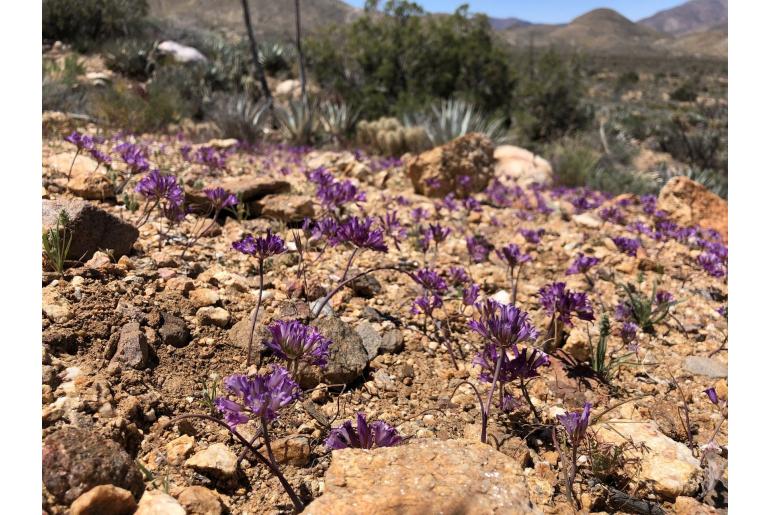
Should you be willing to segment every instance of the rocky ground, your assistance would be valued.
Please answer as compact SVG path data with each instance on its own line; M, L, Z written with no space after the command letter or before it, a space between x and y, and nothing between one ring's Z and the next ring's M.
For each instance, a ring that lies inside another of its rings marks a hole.
M232 243L248 233L260 236L269 227L292 246L292 229L325 214L305 173L323 166L338 179L350 178L367 197L345 207L347 214L377 216L394 210L409 233L398 248L388 239L389 252L358 252L354 270L389 264L413 270L426 265L446 274L451 267L464 267L483 297L511 302L509 271L493 252L479 264L470 261L465 238L482 235L497 249L514 242L533 257L520 274L516 304L530 314L542 335L551 320L540 305L538 289L556 280L588 295L597 321L577 321L540 375L527 387L543 421L537 422L525 403L506 414L493 406L490 445L479 444L480 408L469 382L487 391L471 361L483 343L466 323L479 315L461 302L460 290L451 289L436 316L451 332L440 340L411 308L422 289L401 272L378 271L336 294L316 324L333 343L329 365L311 381L300 401L285 409L271 428L276 459L311 513L559 513L588 512L689 514L727 512L727 423L703 391L714 386L721 403L727 400L727 318L716 310L727 306L727 278L710 276L697 259L703 251L688 239L640 237L642 245L634 257L622 252L612 238L637 236L627 226L637 220L654 227L654 220L637 197L608 198L596 193L529 185L550 180L548 163L523 160L499 149L494 161L491 144L476 136L400 161L374 158L358 152L323 151L275 145L245 146L229 140L205 145L223 149L223 169L184 159L184 146L199 147L184 136L147 136L131 141L144 144L151 164L183 181L188 199L201 199L200 188L219 185L240 196L242 217L223 216L181 257L190 233L210 220L194 213L172 227L155 215L136 230L142 211L130 211L102 166L80 154L66 185L75 147L63 140L72 123L47 129L43 147L43 224L48 228L63 207L71 214L74 258L62 276L46 270L43 274L42 398L44 513L286 513L293 507L277 479L247 453L222 427L208 421L172 419L191 412L220 416L209 401L222 392L222 378L235 373L257 373L258 366L245 367L249 320L260 290L255 260L232 249ZM312 304L337 285L351 250L347 246L325 247L321 241L307 250L307 289L298 277L299 256L294 250L267 261L256 341L260 343L271 320L308 317ZM665 188L656 205L681 227L699 223L720 233L726 245L727 204L683 178ZM654 288L670 292L676 300L672 313L626 348L614 307L625 298L621 283L631 283L648 297ZM400 446L373 450L328 450L324 444L330 430L359 412L392 425L408 440ZM566 497L564 460L550 436L558 414L582 409L585 402L594 404L589 435L579 454L574 503ZM592 373L589 363L603 312L611 320L610 352L628 357L608 381ZM413 235L419 225L438 222L452 231L436 251L420 252ZM462 206L463 174L472 178L470 190L479 192L497 179L507 187L496 196L477 192L478 211ZM579 252L601 260L588 276L564 274ZM538 243L527 241L520 229L543 230ZM263 370L276 359L259 344ZM456 369L444 344L448 338L458 352ZM617 206L622 219L599 215L609 205ZM256 424L239 427L247 439L258 433ZM458 196L456 210L441 199L452 191ZM414 209L424 208L427 219L415 221ZM111 149L119 141L107 140L100 148ZM121 172L120 159L113 155L113 168Z

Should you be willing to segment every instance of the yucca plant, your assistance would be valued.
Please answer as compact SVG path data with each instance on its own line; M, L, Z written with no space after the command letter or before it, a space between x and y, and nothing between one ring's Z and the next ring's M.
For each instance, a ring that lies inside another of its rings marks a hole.
M233 137L243 141L254 142L261 138L265 124L269 119L269 105L263 100L255 101L245 94L239 94L221 100L217 103L212 118L225 137Z
M305 101L301 100L293 100L288 102L287 107L283 107L277 106L275 112L277 121L284 138L295 144L308 144L313 140L318 131L319 121L317 113L318 109L317 104L312 100Z
M268 43L263 43L258 46L258 53L260 62L267 72L274 73L289 68L291 62L295 56L295 51L293 47L279 42L270 42Z
M442 100L433 105L427 110L412 116L406 116L404 120L405 125L409 127L416 126L422 126L426 132L428 138L434 146L440 145L466 134L476 132L484 134L497 143L503 143L506 139L507 131L502 118L498 117L488 117L471 103L458 99Z
M329 133L337 143L347 138L356 125L360 114L360 109L354 109L343 101L325 101L320 104L320 109L321 121L325 131Z

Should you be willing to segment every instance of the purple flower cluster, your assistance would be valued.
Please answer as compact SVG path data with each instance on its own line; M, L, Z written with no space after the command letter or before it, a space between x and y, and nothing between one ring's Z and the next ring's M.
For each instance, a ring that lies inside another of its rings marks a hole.
M221 149L210 146L203 146L199 147L193 152L190 146L185 146L181 148L181 152L184 159L190 162L203 165L207 167L211 170L225 170L227 166L227 157L228 153L227 149Z
M573 447L577 447L581 442L585 436L589 424L591 407L591 403L585 403L582 413L578 412L571 412L561 415L557 415L557 418L564 428L569 439L570 443Z
M586 256L579 252L575 259L567 270L565 275L572 275L580 273L585 273L599 262L598 258L591 256Z
M480 307L480 319L469 321L469 327L488 341L501 349L510 348L522 342L534 341L539 334L530 321L528 313L512 305L504 305L488 298Z
M329 354L329 347L332 342L320 334L316 328L308 326L296 320L287 321L277 320L267 327L272 336L265 343L277 356L293 364L302 362L325 367Z
M150 164L147 160L144 150L141 145L135 144L128 142L123 142L116 146L114 150L118 153L123 161L131 172L133 174L145 173L149 170Z
M237 205L238 201L237 197L220 187L204 189L203 191L210 203L214 211L217 212L223 209Z
M379 218L380 224L385 234L392 239L396 249L400 251L400 243L407 235L407 230L402 225L398 217L398 213L394 210L386 212L385 217L380 216Z
M542 237L545 233L545 230L541 228L536 230L530 229L520 229L519 233L520 232L528 243L536 244L540 243Z
M495 251L497 257L503 261L512 269L521 264L531 261L531 256L522 252L517 244L512 243L502 248Z
M94 138L86 134L83 134L77 131L73 131L73 132L64 138L64 140L76 146L79 151L89 151L95 148L95 143Z
M264 237L254 238L252 234L248 234L238 241L232 243L234 249L244 254L257 257L262 260L272 256L284 253L287 249L282 238L274 234L269 228Z
M630 256L635 257L640 246L639 240L630 238L622 237L613 237L612 240L619 250L624 253Z
M621 210L616 205L612 205L607 207L600 210L599 215L602 220L614 223L620 225L625 225L625 219L623 214Z
M473 236L468 236L465 241L470 258L473 263L482 263L487 261L490 253L495 247L482 235L475 235Z
M343 243L347 243L361 249L368 249L381 252L387 252L388 248L384 240L384 233L382 229L372 229L373 219L368 217L364 218L354 217L350 217L343 222L335 224L333 235L329 231L333 230L329 222L324 229L330 244L335 245Z
M277 418L280 409L292 403L299 398L301 391L297 383L292 380L288 371L281 367L275 366L270 373L250 377L240 374L229 376L224 381L226 389L230 395L237 397L239 401L234 401L223 396L218 398L215 403L217 408L223 415L228 425L232 428L249 421L249 414L269 422Z
M510 382L516 379L527 379L539 376L538 368L550 366L550 360L547 354L537 349L528 349L524 346L520 349L516 346L512 346L513 360L508 356L506 348L502 350L500 355L496 345L487 345L474 359L472 364L480 366L481 370L479 377L480 381L492 383L498 359L502 358L498 376L498 380L504 383Z
M561 322L567 326L573 326L572 319L573 313L578 319L590 321L594 319L594 313L586 294L581 292L576 292L566 289L565 283L558 282L545 286L539 290L541 304L549 315L554 316Z
M413 275L413 279L425 289L435 294L440 295L445 294L448 288L446 281L434 270L427 268L416 271Z
M356 416L356 427L354 428L351 421L344 422L340 427L332 429L325 443L328 448L334 450L348 448L370 449L375 448L388 447L399 445L403 440L396 429L382 421L378 421L368 424L364 413L360 412Z
M358 203L366 201L366 196L364 192L359 190L357 186L350 180L340 181L331 180L331 182L324 184L318 186L316 195L322 205L326 210L339 208L350 202Z
M134 190L149 201L153 201L159 203L164 202L174 206L181 206L184 202L184 192L174 176L161 174L158 170L154 170L140 180Z

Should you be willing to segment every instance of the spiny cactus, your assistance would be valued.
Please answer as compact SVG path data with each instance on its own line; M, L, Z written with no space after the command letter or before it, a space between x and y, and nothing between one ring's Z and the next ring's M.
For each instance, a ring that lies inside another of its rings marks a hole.
M384 117L374 121L361 121L357 126L357 137L359 144L371 147L381 154L396 156L409 152L418 152L431 146L424 129L418 126L405 127L395 118Z

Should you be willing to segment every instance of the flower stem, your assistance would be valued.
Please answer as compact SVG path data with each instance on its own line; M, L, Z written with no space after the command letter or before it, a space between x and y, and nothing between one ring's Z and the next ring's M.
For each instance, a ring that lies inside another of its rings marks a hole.
M487 443L487 428L489 415L495 391L495 383L497 382L502 363L504 349L499 349L499 354L489 393L486 405L482 410L487 415L482 417L481 443Z
M68 172L66 186L68 186L71 176L72 171L76 160L80 153L81 149L79 148L78 148L74 157L72 161Z
M252 346L254 333L259 310L261 305L263 289L263 259L259 258L259 290L257 303L250 330L247 352L247 366L251 365Z
M520 386L522 393L530 408L534 416L538 423L542 422L538 411L534 405L529 395L525 385L524 378L520 378Z
M273 465L277 468L278 466L277 462L275 458L270 444L270 440L268 430L268 426L266 418L261 416L261 421L263 437L266 449L270 460Z

